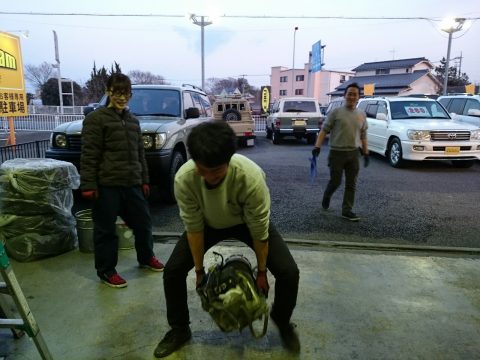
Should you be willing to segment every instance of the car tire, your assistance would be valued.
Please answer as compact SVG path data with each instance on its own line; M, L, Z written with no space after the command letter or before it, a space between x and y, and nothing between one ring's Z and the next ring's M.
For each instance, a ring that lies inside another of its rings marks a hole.
M267 128L266 131L266 137L267 139L271 139L272 137L272 130L269 128Z
M308 135L307 136L307 144L311 145L315 144L316 138L316 134L310 134Z
M278 131L273 130L272 133L272 143L276 145L280 144L281 139L280 132Z
M403 157L403 153L401 143L399 139L398 138L394 138L390 143L388 149L387 155L389 162L392 167L398 168L402 167L402 166L404 162Z
M240 121L241 119L241 115L239 111L235 109L227 109L222 115L223 120L228 121Z
M183 155L179 151L175 151L173 154L167 181L164 187L160 189L161 197L162 201L169 204L175 204L176 202L174 191L174 181L176 173L185 162Z
M473 166L475 161L473 160L453 160L452 162L452 166L458 168L469 168Z

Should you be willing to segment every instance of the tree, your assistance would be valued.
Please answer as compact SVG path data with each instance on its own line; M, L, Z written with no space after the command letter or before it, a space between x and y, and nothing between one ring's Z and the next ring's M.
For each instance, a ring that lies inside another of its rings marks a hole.
M90 79L86 82L84 91L84 95L85 103L98 102L105 92L106 90L106 84L109 77L111 75L114 73L121 73L121 69L118 63L114 62L114 63L111 67L110 72L107 71L104 66L97 70L95 62L94 63Z
M128 73L128 75L131 80L133 84L168 84L165 80L163 76L159 75L155 75L150 72L145 72L138 70L133 70Z
M459 74L459 72L456 66L449 66L448 73L447 87L454 86L459 86L466 85L470 83L469 78L466 73ZM446 65L446 58L441 58L439 66L435 67L434 72L435 70L435 75L439 81L443 84Z
M207 79L206 87L205 91L210 94L217 95L221 94L224 90L228 94L232 94L237 88L242 94L247 94L249 93L253 95L259 90L249 84L247 79L241 78L235 79L230 77L228 78L219 79L217 78L211 78Z
M48 62L44 62L37 66L30 64L25 65L25 79L31 83L37 91L40 91L43 85L52 77L53 69L52 65L47 63Z
M41 97L43 105L49 105L58 106L60 105L58 83L58 78L51 78L41 87ZM78 105L83 103L83 95L82 88L75 82L73 82L73 89L75 104ZM72 96L68 95L63 95L63 106L72 106ZM71 91L70 83L62 82L62 92L66 93L70 93Z

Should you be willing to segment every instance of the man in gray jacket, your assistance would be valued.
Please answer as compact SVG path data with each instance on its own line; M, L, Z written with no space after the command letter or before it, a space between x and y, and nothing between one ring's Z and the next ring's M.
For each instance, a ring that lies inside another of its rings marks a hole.
M367 167L369 163L368 143L366 132L367 128L366 113L356 108L360 95L360 87L355 82L347 86L344 93L345 101L345 105L335 109L329 113L325 122L317 138L314 149L312 151L313 156L318 157L321 146L327 134L330 134L329 144L330 148L330 152L328 158L328 164L330 168L330 179L322 199L322 206L324 210L329 210L331 197L341 183L344 170L345 172L345 189L342 207L342 217L351 221L359 221L360 218L352 211L354 205L356 185L359 169L359 158L361 154L364 156L364 166Z
M81 162L81 186L82 196L93 201L93 212L95 265L98 277L106 284L115 288L127 287L127 282L117 272L115 268L118 260L118 238L116 234L116 220L119 215L133 231L135 238L135 247L137 254L137 260L140 266L155 271L163 271L164 265L154 256L151 218L146 197L150 194L148 173L139 121L129 112L127 105L131 97L131 81L125 74L115 73L107 81L108 106L89 113L83 122Z

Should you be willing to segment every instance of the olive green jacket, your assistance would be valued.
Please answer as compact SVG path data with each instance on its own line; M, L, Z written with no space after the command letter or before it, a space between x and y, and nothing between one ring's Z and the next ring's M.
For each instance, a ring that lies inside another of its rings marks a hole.
M126 109L121 115L112 108L101 108L87 115L83 123L81 161L80 167L81 185L81 190L94 190L101 186L135 186L149 183L148 171L139 121Z

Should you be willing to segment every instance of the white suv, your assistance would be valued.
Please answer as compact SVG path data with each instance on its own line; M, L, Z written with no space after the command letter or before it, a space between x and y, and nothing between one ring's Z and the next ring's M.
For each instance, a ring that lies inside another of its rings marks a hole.
M460 94L462 95L450 95L442 96L437 99L447 110L450 114L454 120L456 120L472 124L480 128L480 95Z
M440 104L436 100L425 98L399 97L394 98L374 97L359 100L358 108L366 112L368 124L367 137L368 135L369 150L386 156L393 167L400 167L404 160L451 160L453 165L457 167L469 167L473 165L475 160L480 159L480 129L470 124L454 121Z

